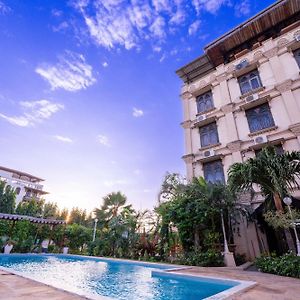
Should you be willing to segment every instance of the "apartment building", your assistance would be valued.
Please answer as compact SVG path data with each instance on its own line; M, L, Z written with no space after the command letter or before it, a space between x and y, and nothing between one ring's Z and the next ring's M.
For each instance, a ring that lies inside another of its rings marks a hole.
M209 182L225 182L227 178L227 171L234 162L242 162L255 155L266 145L274 145L280 151L300 150L300 15L300 0L280 0L258 14L206 46L203 55L178 70L177 74L184 82L181 92L181 98L183 103L184 119L182 123L185 139L185 154L183 158L186 164L188 180L202 175ZM250 259L269 249L268 235L254 224L249 225L242 219L234 239L238 252L246 254ZM263 202L263 198L259 194L253 199L246 197L240 201L250 202L255 210ZM293 195L300 198L300 191Z
M43 186L41 183L44 179L16 170L0 166L0 180L5 181L7 185L12 187L15 191L16 195L16 205L18 205L21 201L25 201L34 198L38 200L44 195L49 193L43 191Z

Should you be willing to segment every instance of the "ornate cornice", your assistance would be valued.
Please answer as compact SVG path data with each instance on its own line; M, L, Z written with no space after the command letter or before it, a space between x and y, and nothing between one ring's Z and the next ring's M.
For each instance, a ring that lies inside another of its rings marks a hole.
M185 129L187 129L191 127L192 121L190 120L185 120L187 121L183 121L180 125Z
M182 156L182 160L183 159L185 163L192 163L194 159L194 154L189 154Z
M278 47L274 47L274 48L268 50L263 53L263 55L269 59L277 55L278 51Z
M184 100L188 100L192 98L194 96L188 91L184 91L181 95L181 99Z

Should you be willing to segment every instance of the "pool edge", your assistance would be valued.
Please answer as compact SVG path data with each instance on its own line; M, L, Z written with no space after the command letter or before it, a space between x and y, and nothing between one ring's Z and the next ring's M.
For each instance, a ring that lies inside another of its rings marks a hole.
M163 269L151 272L151 277L153 272L164 274L167 278L171 274L183 278L190 278L199 279L203 278L207 279L216 280L223 282L235 282L238 284L226 290L201 300L221 300L232 299L228 297L236 296L256 286L258 282L252 281L238 280L234 279L230 279L214 276L199 275L186 273L179 273L178 271L192 268L192 266L177 265L156 263L157 262L147 262L134 260L110 258L93 256L76 255L68 254L67 255L61 254L37 254L35 255L56 256L79 257L91 258L100 259L98 260L117 261L131 263L135 263L141 265L146 265L151 266L155 265L164 266L174 266L174 268L167 269ZM115 298L105 296L86 293L76 293L64 288L58 287L48 284L17 271L12 269L0 266L0 270L34 281L47 286L67 293L72 295L81 297L90 300L118 300ZM31 253L21 254L15 254L20 255L32 255ZM6 254L0 254L0 256Z

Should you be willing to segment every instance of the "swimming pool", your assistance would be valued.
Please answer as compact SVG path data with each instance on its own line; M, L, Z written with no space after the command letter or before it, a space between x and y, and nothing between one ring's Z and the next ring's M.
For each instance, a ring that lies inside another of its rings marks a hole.
M241 284L237 281L221 280L202 277L184 276L177 273L164 272L171 267L168 265L150 264L130 261L68 255L11 254L9 255L0 255L0 266L4 269L10 270L21 275L50 285L59 288L82 295L86 295L96 299L100 296L108 297L108 299L133 300L200 300L217 294L221 292L234 289Z

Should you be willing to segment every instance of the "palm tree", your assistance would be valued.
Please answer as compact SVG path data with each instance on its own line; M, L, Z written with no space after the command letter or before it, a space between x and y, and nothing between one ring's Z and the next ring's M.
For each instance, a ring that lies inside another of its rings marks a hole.
M300 152L292 151L294 152L286 152L279 155L274 147L266 147L254 158L249 158L246 162L233 164L228 171L228 182L232 189L236 191L248 191L252 189L255 184L259 186L263 195L269 198L273 198L274 203L277 211L283 212L282 199L296 188L299 188L300 170ZM287 236L287 242L290 240Z

